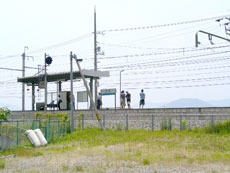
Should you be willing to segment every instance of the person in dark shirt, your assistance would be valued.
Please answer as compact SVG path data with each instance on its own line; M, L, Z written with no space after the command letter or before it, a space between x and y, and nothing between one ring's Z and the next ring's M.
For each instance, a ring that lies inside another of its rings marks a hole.
M58 95L58 99L57 104L58 110L60 110L60 104L62 103L62 99L61 99L60 95Z
M126 99L128 107L129 110L131 107L130 105L131 101L131 95L127 90L126 93Z
M102 105L102 97L100 92L97 97L97 109L101 109Z

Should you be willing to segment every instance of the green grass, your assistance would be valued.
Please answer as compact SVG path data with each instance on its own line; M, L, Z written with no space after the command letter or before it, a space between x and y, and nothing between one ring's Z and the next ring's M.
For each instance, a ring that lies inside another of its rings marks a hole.
M5 168L5 163L3 159L0 159L0 170Z
M20 157L30 157L43 156L52 154L61 155L64 157L65 153L69 153L76 152L78 157L101 156L109 163L124 161L125 162L130 162L131 167L135 167L135 163L142 165L146 165L166 163L188 164L197 163L195 164L208 163L217 163L230 164L230 137L229 133L219 133L213 134L205 132L205 130L185 130L181 132L177 130L152 131L142 130L124 130L118 131L111 129L103 130L96 128L85 128L85 130L79 130L60 138L60 140L48 145L48 146L37 148L31 147L26 149L24 148L17 148L8 150L0 151L0 156L14 154ZM71 170L80 171L87 171L87 167L77 166L73 167L73 168L63 165L62 170L65 171ZM102 165L101 168L96 168L102 171L102 166L104 171L109 167L114 167L117 165Z
M145 165L155 161L158 162L163 161L188 162L186 163L201 162L206 162L204 161L213 162L219 161L222 162L230 162L230 145L229 134L210 134L203 132L199 132L187 131L179 132L178 130L166 131L153 131L140 130L118 131L110 130L102 131L96 128L87 128L83 131L77 131L62 138L55 144L68 144L74 141L78 147L85 148L104 146L105 150L101 152L109 157L116 159L129 160L139 162ZM112 146L115 145L121 145L120 150L111 152L108 148L108 146ZM72 150L71 146L69 149Z
M80 172L84 171L83 167L81 166L76 166L75 169L75 171L82 171Z

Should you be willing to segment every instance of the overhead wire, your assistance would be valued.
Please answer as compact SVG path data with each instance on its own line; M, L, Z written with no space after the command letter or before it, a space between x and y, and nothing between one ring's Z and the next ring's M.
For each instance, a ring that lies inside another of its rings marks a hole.
M229 17L230 15L222 15L224 16L219 16L207 18L192 20L185 21L179 22L170 23L166 24L155 25L149 26L136 27L130 28L126 28L114 29L102 30L98 31L98 33L113 32L129 31L140 30L150 29L163 27L167 27L179 25L189 24L201 22L212 20L218 19L220 18Z
M66 45L81 41L84 39L88 38L93 35L91 34L93 33L89 33L85 34L76 38L66 41L53 45L46 47L36 50L27 52L27 54L31 55L31 54L45 51L58 48L59 47L66 46Z

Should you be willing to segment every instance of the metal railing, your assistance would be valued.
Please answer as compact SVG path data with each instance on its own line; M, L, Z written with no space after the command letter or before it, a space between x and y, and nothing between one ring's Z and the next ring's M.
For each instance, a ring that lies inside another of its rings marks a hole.
M228 126L228 122L226 122L226 130L230 132L230 115L226 114L220 115L201 114L203 115L196 114L176 115L138 115L140 116L129 114L125 114L117 116L106 115L102 115L102 124L105 130L107 128L112 128L120 130L138 129L155 130L167 130L178 129L179 131L188 130L196 128L209 128L209 131L213 133L218 130L218 123L226 121L229 121L229 128ZM96 123L96 119L89 117L83 114L76 124L78 128L84 130L84 128L89 126L92 127L98 127Z

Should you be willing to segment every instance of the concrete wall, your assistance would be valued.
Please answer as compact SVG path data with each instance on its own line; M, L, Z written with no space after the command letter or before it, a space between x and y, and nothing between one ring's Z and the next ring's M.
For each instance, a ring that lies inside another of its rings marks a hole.
M150 129L154 128L155 129L159 129L163 122L167 122L171 120L172 128L176 128L179 129L181 124L180 125L181 120L186 120L186 126L193 127L199 127L210 124L211 120L218 121L230 120L230 107L210 107L208 108L175 108L153 109L116 109L118 110L111 109L107 109L99 111L102 117L103 123L106 128L126 128L127 124L129 129L140 128ZM77 127L79 123L82 124L82 121L79 121L77 117L80 113L84 114L84 126L99 126L95 115L94 111L88 110L74 110L75 123L75 127ZM9 117L10 120L35 119L34 111L26 111L23 113L20 111L13 111ZM69 111L48 111L53 113L62 112L67 112L70 116L71 112Z
M17 143L16 139L11 138L0 134L0 148L8 148L13 147L17 144L16 141Z

